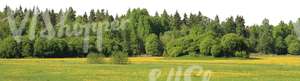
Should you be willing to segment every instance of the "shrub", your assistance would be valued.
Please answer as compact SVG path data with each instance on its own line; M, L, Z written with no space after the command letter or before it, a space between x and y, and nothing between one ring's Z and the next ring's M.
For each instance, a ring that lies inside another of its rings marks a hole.
M42 38L36 38L36 40L35 40L33 45L34 49L33 53L34 55L32 56L37 57L45 57L44 52L45 54L47 43L46 41L45 43L46 40Z
M210 36L206 37L205 37L203 41L201 41L200 46L199 50L200 48L200 53L206 56L212 55L211 54L211 52L210 52L213 45L217 43L217 42L214 37Z
M158 56L161 55L161 47L162 49L160 42L160 41L157 35L153 34L150 34L147 38L146 42L145 46L146 45L145 47L146 53L154 56Z
M170 57L175 57L180 56L183 52L183 51L182 47L175 47L169 50L167 55Z
M196 57L200 55L195 52L189 52L189 55L187 56L191 56Z
M249 58L249 54L245 51L236 51L235 54L236 57Z
M225 56L234 56L234 54L236 51L245 50L247 49L247 46L245 42L243 41L244 39L240 36L236 34L232 33L228 34L227 34L222 37L221 45L223 49Z
M288 45L288 52L291 53L289 54L300 55L300 42L299 41L295 41L293 42Z
M294 42L298 41L298 40L297 36L293 35L289 35L284 39L286 44L289 45Z
M90 64L99 64L104 63L104 55L103 54L91 53L87 55L87 62Z
M59 39L55 38L56 39L51 39L37 38L34 43L34 56L39 57L66 57L71 55L68 55L66 51L67 49L67 44L63 39Z
M44 54L47 56L45 57L65 57L68 55L63 55L66 53L63 51L67 50L67 44L64 40L55 38L55 39L46 40L47 44L46 43L47 47L46 45L46 50Z
M21 45L21 51L22 57L33 57L33 44L34 42L30 40L26 37L25 36L21 42L22 47Z
M83 51L83 39L79 37L68 37L70 38L66 38L65 40L67 43L69 53L73 54L72 55L72 56L83 57L85 56L85 53Z
M213 45L211 49L211 52L212 56L217 57L221 57L222 55L222 50L220 45Z
M3 43L0 43L0 58L17 58L21 57L20 48L20 47L16 41L11 37L8 37L1 41Z
M128 64L128 54L123 52L113 52L112 57L111 55L111 60L113 64Z

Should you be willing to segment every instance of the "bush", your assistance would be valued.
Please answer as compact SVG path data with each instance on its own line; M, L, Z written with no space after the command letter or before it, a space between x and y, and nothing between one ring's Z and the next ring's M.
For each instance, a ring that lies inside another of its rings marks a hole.
M33 50L33 44L34 42L30 40L26 37L25 36L21 42L22 47L21 45L21 51L22 57L33 57L33 52L34 48Z
M46 43L47 47L46 45L46 50L44 54L47 56L45 57L67 57L67 55L63 55L66 53L64 51L68 50L67 49L67 44L64 40L55 38L55 39L46 40L47 44Z
M297 41L290 43L288 46L288 51L290 54L299 55L300 55L300 42L298 41Z
M213 45L211 49L211 52L212 56L217 57L221 57L222 55L222 50L220 45Z
M66 57L71 55L68 55L66 51L67 49L67 43L62 39L51 39L37 38L34 43L34 56L39 57Z
M65 40L67 43L69 53L73 54L72 55L72 56L83 57L86 55L83 50L83 39L79 37L68 37L70 38L66 38Z
M45 43L46 40L42 38L36 38L35 42L34 40L34 46L33 44L34 49L33 53L34 55L32 56L37 57L45 57L44 52L45 54L47 43L46 41Z
M211 54L211 49L213 45L217 43L217 42L214 37L210 36L206 37L205 36L204 40L202 40L200 44L200 48L198 49L200 49L200 53L206 56L212 55Z
M160 42L160 41L157 35L153 34L150 34L147 38L146 42L145 46L146 45L145 47L146 53L154 56L158 56L161 55L161 47L162 49Z
M235 54L236 57L249 58L249 54L245 51L236 51Z
M183 52L183 51L182 47L174 47L169 50L167 55L170 57L175 57L180 56Z
M286 44L289 45L294 42L297 42L298 40L297 36L293 35L289 35L284 39Z
M195 52L189 52L189 55L187 56L191 56L196 57L200 55Z
M113 52L112 57L111 55L111 60L113 64L128 64L128 54L123 52Z
M18 45L18 44L13 38L9 37L1 41L3 43L0 43L0 58L17 58L21 57L20 49L20 45Z
M236 34L232 33L228 34L227 34L223 36L221 41L221 45L223 49L225 56L234 56L234 53L237 51L243 50L247 50L247 46L245 42L244 43L244 39L240 36Z
M87 62L90 64L99 64L104 63L104 55L103 54L91 53L87 55Z

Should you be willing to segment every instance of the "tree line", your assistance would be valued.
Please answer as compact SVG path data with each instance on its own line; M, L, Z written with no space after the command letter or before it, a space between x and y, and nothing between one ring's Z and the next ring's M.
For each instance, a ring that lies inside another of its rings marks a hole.
M129 56L139 56L143 55L172 57L185 56L202 56L225 57L238 57L249 58L250 53L273 54L281 55L290 54L300 55L300 42L297 35L297 27L300 23L300 19L295 22L285 22L281 21L278 25L274 25L270 24L268 19L264 19L260 25L256 25L246 26L244 16L229 17L224 21L220 21L218 16L211 18L204 16L200 11L196 14L190 13L191 14L184 13L182 16L177 12L169 14L165 9L160 15L157 11L154 15L150 15L146 9L137 8L128 10L126 14L113 16L109 14L107 10L92 10L82 15L76 15L76 11L71 7L65 10L61 10L57 13L49 9L42 11L37 8L27 9L18 8L12 11L17 25L18 27L23 22L22 20L27 17L26 13L29 13L29 19L36 18L36 20L29 20L25 24L24 31L21 32L20 41L15 40L9 25L8 14L10 8L7 6L4 10L0 12L0 58L7 58L39 57L43 58L52 57L85 57L90 53L104 54L107 58L115 53L121 54L125 54ZM50 21L53 25L54 31L62 31L59 29L65 29L63 33L56 32L54 38L50 39L44 37L39 33L50 33L46 31L47 27L43 19L43 13L49 14ZM88 23L100 23L101 26L89 27L90 31L103 30L100 32L90 32L89 35L88 45L89 51L84 53L84 34L83 36L85 26L78 26L78 24L85 24ZM99 34L101 34L101 43L97 43L97 39ZM35 36L35 39L30 38L30 34ZM66 14L65 20L60 18ZM33 11L37 11L38 16L34 16L35 12ZM32 25L36 25L36 28L32 29ZM30 33L30 31L35 31L38 33ZM61 23L62 21L64 25L62 28ZM96 47L100 44L101 48Z

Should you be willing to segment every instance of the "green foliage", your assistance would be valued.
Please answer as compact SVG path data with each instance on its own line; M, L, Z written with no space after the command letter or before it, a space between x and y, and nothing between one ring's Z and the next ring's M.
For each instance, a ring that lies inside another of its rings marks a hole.
M21 43L22 44L21 51L22 57L32 57L33 56L33 52L34 48L33 50L33 44L34 42L30 40L26 37L24 37Z
M233 54L237 57L248 58L249 58L249 53L248 53L245 51L237 51Z
M84 54L83 53L83 39L78 37L69 37L71 38L67 38L66 41L66 42L68 46L68 51L71 53L68 53L72 55L70 56L76 56L83 57L86 55Z
M275 46L274 44L275 49L275 53L278 54L287 54L287 46L282 37L280 36L281 37L277 37L275 40Z
M273 27L273 37L275 38L280 37L285 38L292 33L293 29L293 27L292 29L289 25L285 24L282 20L277 26Z
M118 52L113 52L113 54L111 56L111 60L113 64L128 64L129 63L128 58L128 54L123 52L117 51Z
M239 35L244 37L248 35L247 34L245 26L245 21L243 17L241 16L237 16L235 20L236 29L236 33Z
M50 40L41 38L37 38L37 40L35 40L34 47L34 56L39 57L69 57L72 55L68 55L67 46L67 42L66 44L65 40L59 39L52 39Z
M272 27L269 23L269 20L265 19L264 19L262 24L261 26L261 30L259 35L257 48L259 52L266 53L264 54L273 53L274 41L274 39L272 35Z
M194 38L194 35L189 35L185 33L187 32L183 30L181 31L177 31L167 32L161 37L165 48L164 49L164 55L162 56L170 56L174 57L187 55L191 54L198 53L197 51L199 51L198 42L200 42L196 39L198 38ZM185 29L184 26L183 28Z
M220 25L220 21L218 16L216 16L214 20L209 24L207 30L208 28L208 32L212 32L216 34L217 37L221 37L224 33L224 28Z
M284 39L286 44L289 45L292 43L299 41L298 40L297 36L293 35L289 35Z
M1 15L0 13L0 39L3 39L11 35L11 34L8 21L3 20L7 17L7 16L2 13Z
M87 56L87 63L94 64L99 64L104 63L104 58L106 57L102 54L93 53L89 53Z
M225 33L236 33L236 27L233 17L232 16L228 18L227 18L225 22L222 22L222 26L223 25L225 29Z
M182 54L183 54L184 43L183 42L184 38L180 38L179 35L180 37L179 31L167 31L169 32L165 32L165 33L162 37L162 43L164 44L165 48L163 56L170 57L176 57L181 55Z
M17 43L13 38L9 37L7 38L6 38L1 41L2 43L0 45L0 58L18 58L22 56L20 52L20 44Z
M180 15L177 10L172 18L171 16L171 20L170 18L171 22L170 23L171 26L171 30L179 30L181 26L180 26L182 22L181 19Z
M226 57L227 56L234 56L233 54L237 51L247 50L247 47L245 43L243 38L236 34L232 33L228 34L227 34L222 37L221 41L221 45L224 51Z
M162 14L157 13L153 16L149 15L147 9L139 8L133 9L129 9L125 15L115 17L109 14L107 10L92 10L82 15L76 15L76 11L71 7L66 10L55 14L54 10L46 10L49 12L50 20L54 27L54 31L57 31L58 37L54 37L53 39L47 39L41 36L41 33L45 34L52 33L45 31L45 25L46 25L41 16L45 11L38 12L37 20L29 20L25 25L24 31L21 32L22 36L22 41L17 44L11 39L13 38L10 31L9 24L6 18L8 7L6 7L2 13L0 10L0 26L1 54L3 58L26 57L85 57L87 54L100 51L105 56L111 56L116 55L113 53L120 53L124 52L131 56L139 56L145 54L150 54L154 56L166 56L170 57L187 56L185 55L193 56L206 55L204 56L227 57L232 57L236 56L241 57L247 57L248 54L254 52L282 54L292 53L296 53L297 46L293 45L298 39L298 33L293 29L298 27L299 21L295 23L293 22L286 23L282 21L277 25L274 26L270 24L268 19L264 19L261 25L246 26L244 16L229 17L224 21L220 21L218 15L213 19L203 15L200 11L196 14L190 13L192 14L185 13L182 17L177 11L173 14L169 14L165 9ZM15 9L15 15L16 25L19 26L26 12L34 14L32 9ZM89 52L84 51L83 40L84 36L83 34L85 29L90 29ZM94 27L79 26L87 24L87 23L96 24ZM28 34L36 36L35 39L29 39ZM94 35L101 35L101 41L97 41L98 37ZM98 42L101 42L101 48L97 48ZM28 19L35 18L31 14ZM59 20L62 19L64 14L66 18L63 20ZM29 31L36 31L33 33ZM30 28L36 26L36 28Z
M213 45L210 51L212 55L212 56L216 57L220 57L223 56L222 53L222 49L220 45Z
M183 51L183 48L181 47L176 47L169 49L169 50L166 56L171 57L176 57L182 55Z
M214 36L208 35L208 36L204 38L201 42L199 48L200 46L200 53L207 56L210 55L211 55L211 50L213 45L217 44L217 41Z
M43 54L46 49L46 46L47 42L46 44L45 39L40 38L36 38L35 42L34 43L34 56L37 57L43 57L44 55Z
M249 51L253 52L257 52L257 46L258 42L257 38L259 38L259 26L258 25L254 25L250 27L249 34L248 42L247 42L249 47Z
M288 51L290 54L299 55L300 55L300 41L294 41L290 43L288 47Z
M159 39L158 36L155 35L155 34L151 34L147 37L146 42L145 50L146 48L146 53L154 56L159 56L162 52L161 53L162 49L161 44Z

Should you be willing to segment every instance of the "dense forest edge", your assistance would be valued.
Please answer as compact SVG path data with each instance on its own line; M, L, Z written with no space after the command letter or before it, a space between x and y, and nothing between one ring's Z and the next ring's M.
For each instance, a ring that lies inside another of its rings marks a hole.
M218 15L213 19L203 15L200 11L198 14L186 13L181 16L177 11L174 13L168 13L165 9L160 15L157 11L155 15L149 15L147 9L137 8L128 10L126 14L113 16L109 14L107 10L92 10L82 15L76 15L76 12L71 7L65 10L61 10L57 13L50 9L42 11L37 8L28 9L20 7L12 11L7 5L0 13L0 58L22 58L26 57L49 58L76 57L85 57L89 54L100 54L107 57L118 55L126 57L129 56L161 56L168 57L191 56L235 57L248 58L251 53L283 55L291 54L294 55L300 55L300 41L298 37L299 30L296 28L300 26L300 19L297 21L284 22L282 21L277 25L270 24L268 19L264 19L260 25L256 25L246 26L244 16L229 17L224 21L220 21Z

